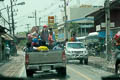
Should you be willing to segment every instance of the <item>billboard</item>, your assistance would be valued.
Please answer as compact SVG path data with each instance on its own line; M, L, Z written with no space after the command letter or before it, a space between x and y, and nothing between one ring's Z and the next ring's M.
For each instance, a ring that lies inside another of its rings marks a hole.
M53 28L54 24L54 16L48 16L48 24L49 28Z

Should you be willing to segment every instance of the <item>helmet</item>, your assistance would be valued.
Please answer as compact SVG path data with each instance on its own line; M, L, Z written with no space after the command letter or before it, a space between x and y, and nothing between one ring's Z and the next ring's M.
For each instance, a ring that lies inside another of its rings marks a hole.
M47 28L49 26L45 25L44 24L43 28Z

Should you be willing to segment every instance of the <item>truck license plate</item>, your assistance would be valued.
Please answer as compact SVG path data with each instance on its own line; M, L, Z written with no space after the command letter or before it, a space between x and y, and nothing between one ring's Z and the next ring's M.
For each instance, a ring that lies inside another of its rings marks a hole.
M43 71L50 70L51 70L51 67L49 66L43 66L42 69Z

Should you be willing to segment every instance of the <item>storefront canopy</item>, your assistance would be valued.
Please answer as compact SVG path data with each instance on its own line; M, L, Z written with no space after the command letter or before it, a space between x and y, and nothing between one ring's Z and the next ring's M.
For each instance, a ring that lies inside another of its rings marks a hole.
M106 32L104 31L100 31L98 37L105 38L106 36ZM112 30L110 33L110 37L112 38L113 36Z
M0 36L6 40L13 40L13 36L12 38L9 34L5 33L7 34L3 34Z

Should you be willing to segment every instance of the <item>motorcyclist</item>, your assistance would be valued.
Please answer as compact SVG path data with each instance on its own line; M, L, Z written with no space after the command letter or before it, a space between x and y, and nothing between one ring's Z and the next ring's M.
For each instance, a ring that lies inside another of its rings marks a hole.
M116 47L115 52L116 50L115 57L115 73L118 74L119 74L120 66L120 30L114 37L114 38L116 41L116 45L115 45Z
M120 67L119 63L120 65L120 53L119 46L117 44L116 47L118 49L114 50L116 51L115 56L115 73L118 74L118 70Z

